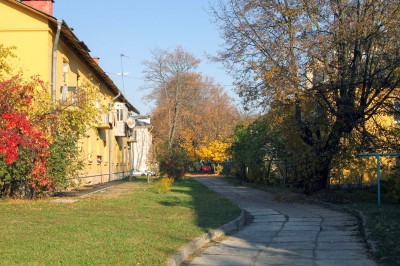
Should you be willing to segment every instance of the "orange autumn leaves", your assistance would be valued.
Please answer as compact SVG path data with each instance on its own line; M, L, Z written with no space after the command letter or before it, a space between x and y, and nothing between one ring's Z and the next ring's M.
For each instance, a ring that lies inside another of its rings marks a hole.
M196 70L200 61L194 56L178 45L174 50L159 50L153 51L153 59L145 62L146 68L144 72L148 87L151 91L146 98L155 102L155 107L152 111L152 123L154 127L154 138L158 153L168 157L163 152L168 151L178 153L184 153L188 160L193 161L201 160L206 161L213 161L219 163L227 159L226 151L230 144L230 139L234 132L235 125L240 118L236 107L222 87L214 82L212 78L203 75Z

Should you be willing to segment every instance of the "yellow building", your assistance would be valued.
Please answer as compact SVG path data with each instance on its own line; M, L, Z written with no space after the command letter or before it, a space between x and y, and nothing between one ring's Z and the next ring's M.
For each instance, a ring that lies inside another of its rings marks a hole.
M79 101L74 97L78 94L82 80L87 80L99 88L101 96L98 100L100 104L108 107L108 111L100 117L97 129L91 129L86 133L87 137L82 139L81 143L83 152L87 158L86 163L86 168L82 177L83 184L88 183L100 183L118 179L128 175L133 166L133 144L135 140L130 136L134 135L126 123L134 113L139 114L139 110L132 106L116 86L100 67L96 58L92 58L86 45L78 39L65 22L58 20L52 16L53 0L0 0L0 42L6 46L15 46L18 63L15 67L24 71L27 76L37 75L45 82L51 84L52 101L70 101L71 106Z

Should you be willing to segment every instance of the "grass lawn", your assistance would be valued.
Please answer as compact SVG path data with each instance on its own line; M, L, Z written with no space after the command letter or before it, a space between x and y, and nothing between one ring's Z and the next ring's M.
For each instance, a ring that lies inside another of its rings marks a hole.
M143 180L129 182L119 186L132 186L132 188L115 194L111 192L95 194L87 198L81 198L75 203L55 203L53 199L32 201L14 201L4 200L0 202L0 247L1 251L0 265L53 265L57 264L74 265L163 265L170 254L174 253L178 248L209 229L217 227L237 217L240 213L239 209L223 198L191 179L175 182L168 193L155 193L151 186Z
M358 203L348 207L360 210L368 217L367 227L371 233L371 239L373 239L377 245L378 252L375 255L379 262L385 265L400 265L400 204L383 204L379 210L377 204L365 203Z

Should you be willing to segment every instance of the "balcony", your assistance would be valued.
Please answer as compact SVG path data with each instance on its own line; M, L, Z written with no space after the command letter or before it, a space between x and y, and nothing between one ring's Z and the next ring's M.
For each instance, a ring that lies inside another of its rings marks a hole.
M96 128L101 129L110 129L109 116L108 114L103 114L98 118Z

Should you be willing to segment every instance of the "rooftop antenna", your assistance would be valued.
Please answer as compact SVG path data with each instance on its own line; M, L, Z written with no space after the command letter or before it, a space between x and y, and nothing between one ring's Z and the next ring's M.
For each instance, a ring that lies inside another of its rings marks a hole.
M129 74L129 72L124 72L123 67L123 57L129 58L129 57L122 53L120 54L121 64L121 73L116 73L116 74L121 76L122 80L122 90L123 94L125 94L124 83L124 76L130 75Z

